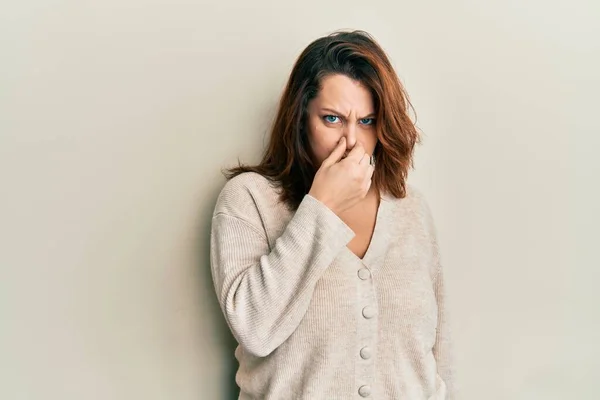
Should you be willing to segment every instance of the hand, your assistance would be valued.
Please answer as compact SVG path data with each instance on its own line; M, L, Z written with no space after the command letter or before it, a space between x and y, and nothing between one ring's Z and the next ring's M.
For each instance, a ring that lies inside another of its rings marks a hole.
M370 162L370 157L360 142L355 145L346 158L341 160L346 148L346 142L343 136L339 143L329 156L324 160L315 175L309 194L324 204L339 216L343 212L353 206L366 197L372 182L372 177L374 169Z

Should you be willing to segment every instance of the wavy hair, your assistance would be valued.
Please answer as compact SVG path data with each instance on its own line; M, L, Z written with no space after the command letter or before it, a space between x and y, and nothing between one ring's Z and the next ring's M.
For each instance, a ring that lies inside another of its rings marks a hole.
M271 129L269 142L258 166L240 165L225 171L225 177L230 179L244 172L255 172L267 178L281 188L280 199L296 210L303 198L309 191L318 167L314 164L308 140L307 124L309 102L317 96L324 77L335 74L342 74L361 83L372 92L376 112L375 126L378 142L373 153L377 162L373 177L373 184L379 189L387 192L398 199L406 196L406 181L409 169L413 167L413 153L415 145L420 141L420 135L409 115L410 109L414 111L407 94L385 52L370 34L361 30L349 31L338 31L318 39L309 44L296 61L280 100L276 116Z

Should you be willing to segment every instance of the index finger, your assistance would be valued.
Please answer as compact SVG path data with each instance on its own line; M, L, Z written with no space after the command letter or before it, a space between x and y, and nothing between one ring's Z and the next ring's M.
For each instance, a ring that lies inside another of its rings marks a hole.
M346 158L354 161L358 163L361 160L365 153L365 151L364 147L361 142L357 141L355 145L348 154Z
M334 149L330 154L322 163L322 165L329 166L334 164L338 162L342 157L344 153L346 146L346 141L344 137L342 137L335 148Z

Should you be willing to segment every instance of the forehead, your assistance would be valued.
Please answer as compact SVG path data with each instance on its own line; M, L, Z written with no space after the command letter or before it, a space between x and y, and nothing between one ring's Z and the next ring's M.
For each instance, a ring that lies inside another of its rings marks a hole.
M372 95L369 89L361 83L344 75L337 74L328 76L322 79L319 93L315 99L318 107L331 107L344 113L350 113L354 111L362 113L368 113L373 112L373 100Z

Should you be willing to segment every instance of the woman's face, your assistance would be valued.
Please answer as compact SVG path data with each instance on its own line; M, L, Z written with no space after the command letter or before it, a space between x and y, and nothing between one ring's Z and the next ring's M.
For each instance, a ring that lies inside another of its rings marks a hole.
M338 143L341 137L345 136L347 146L346 153L350 151L358 141L362 144L367 154L373 154L377 141L375 125L375 112L373 99L369 90L360 83L344 75L337 74L324 77L321 83L321 89L317 96L308 104L308 138L317 166L321 165L322 161L329 156Z

